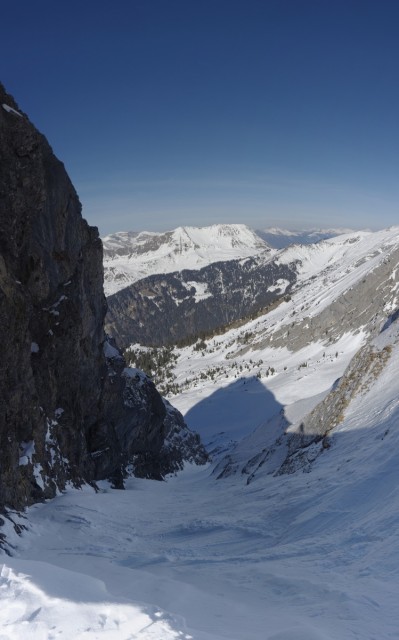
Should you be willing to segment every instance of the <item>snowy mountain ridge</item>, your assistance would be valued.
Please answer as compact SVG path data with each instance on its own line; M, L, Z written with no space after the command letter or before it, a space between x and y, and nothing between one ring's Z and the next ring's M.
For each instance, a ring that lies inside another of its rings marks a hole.
M103 238L104 258L104 284L106 296L110 295L136 281L153 274L164 274L185 269L198 269L214 262L248 257L265 251L271 252L270 248L257 234L244 224L216 224L206 227L193 227L187 226L163 233L149 232L119 232Z

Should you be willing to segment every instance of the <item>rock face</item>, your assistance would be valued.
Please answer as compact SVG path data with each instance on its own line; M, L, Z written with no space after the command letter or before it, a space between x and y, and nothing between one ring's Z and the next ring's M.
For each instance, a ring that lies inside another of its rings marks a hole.
M176 468L163 452L167 414L163 401L150 381L136 381L127 375L121 359L116 367L114 350L108 360L104 351L104 320L106 304L103 292L102 247L96 228L91 227L81 218L81 205L62 163L55 158L49 145L0 84L0 333L2 352L0 363L0 510L6 505L16 509L52 495L70 481L76 484L112 476L120 485L124 467L140 455L140 474L155 478ZM199 459L206 454L197 442ZM131 403L129 394L135 395L136 400ZM144 461L147 452L150 460Z
M110 461L108 450L109 444L109 427L115 430L121 453L123 469L131 465L135 476L160 479L166 475L182 469L185 461L197 464L205 464L207 455L200 442L199 436L188 429L181 414L158 394L153 382L140 370L126 367L125 360L111 342L106 341L104 350L106 357L108 369L103 390L101 413L102 420L100 429L96 428L90 430L90 450L95 463L95 477L111 477L116 461Z

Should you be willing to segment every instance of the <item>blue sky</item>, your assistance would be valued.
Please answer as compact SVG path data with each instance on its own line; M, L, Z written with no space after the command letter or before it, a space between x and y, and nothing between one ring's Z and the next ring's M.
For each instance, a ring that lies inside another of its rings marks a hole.
M342 226L379 228L399 223L399 2L392 0L124 0L22 1L2 4L1 69L0 80L46 137L68 171L82 201L84 216L104 234L120 230L170 229L183 224L203 225L218 222L242 222L258 229L273 225L293 228Z

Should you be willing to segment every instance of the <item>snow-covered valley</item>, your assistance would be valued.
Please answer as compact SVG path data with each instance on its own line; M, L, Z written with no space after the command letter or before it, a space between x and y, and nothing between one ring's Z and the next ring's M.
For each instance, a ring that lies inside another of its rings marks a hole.
M334 432L332 444L315 462L310 472L281 476L263 475L248 485L241 474L216 481L211 468L190 468L164 482L130 479L125 491L113 491L103 482L99 494L88 488L69 491L52 502L32 507L27 514L28 529L17 542L13 558L3 557L0 590L2 638L93 638L137 639L260 640L388 639L398 637L399 615L397 611L399 502L397 462L399 405L398 328L394 325L388 342L393 345L391 359L371 389L352 403L342 424Z
M52 500L29 508L23 517L11 516L26 527L18 537L6 520L10 557L3 553L0 581L0 638L158 640L379 640L399 638L399 615L396 604L399 592L399 476L397 460L399 407L398 228L381 232L350 234L311 247L291 248L281 255L283 260L300 259L298 283L291 296L265 315L200 343L175 350L171 371L178 390L169 399L184 415L189 427L199 432L213 458L204 468L187 465L184 471L161 482L128 478L125 491L115 491L104 481L98 488L69 489Z

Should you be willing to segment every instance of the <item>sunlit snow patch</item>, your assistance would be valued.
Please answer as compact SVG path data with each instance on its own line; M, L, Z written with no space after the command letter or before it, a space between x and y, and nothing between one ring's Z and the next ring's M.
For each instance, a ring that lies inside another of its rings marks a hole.
M17 640L55 638L60 636L71 639L82 639L126 640L131 637L137 640L189 640L190 636L178 630L179 626L178 621L155 606L143 606L127 602L121 604L109 593L101 580L41 562L11 560L0 566L0 628L4 631L0 638L6 640Z
M9 113L11 113L20 117L23 117L22 114L10 106L4 103L3 102L2 106L5 111Z

